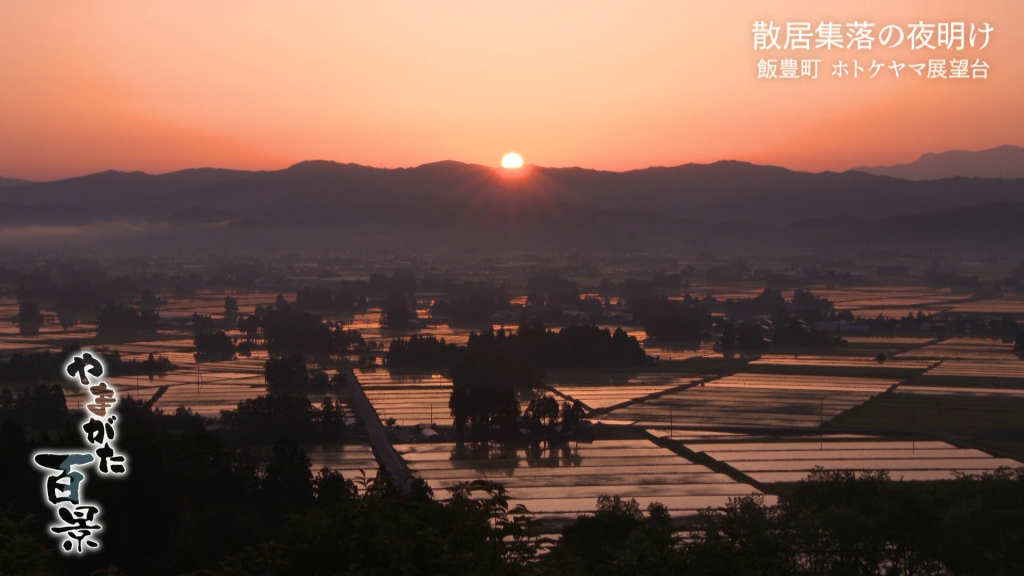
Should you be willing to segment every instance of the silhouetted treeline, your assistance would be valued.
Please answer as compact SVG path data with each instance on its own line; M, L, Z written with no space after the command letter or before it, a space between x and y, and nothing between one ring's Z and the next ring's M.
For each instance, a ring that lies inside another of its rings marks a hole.
M929 268L924 271L922 275L925 282L931 286L949 288L955 293L975 293L982 290L982 283L978 280L977 276L964 276L954 272L946 272L941 270L937 262L933 262Z
M539 563L550 574L680 574L756 574L787 575L848 574L920 575L933 574L1018 574L1024 566L1024 550L1017 544L1024 533L1024 469L943 482L893 482L883 472L856 477L850 472L816 472L773 505L766 505L760 496L736 498L722 511L706 510L689 526L686 541L673 531L664 507L652 503L645 517L635 502L604 498L595 514L582 516L564 529L562 538Z
M414 309L410 306L406 295L402 292L392 292L387 295L382 304L379 321L380 326L391 329L403 329L411 327L411 323L418 318Z
M522 392L531 393L541 386L542 367L575 368L605 368L638 366L646 360L646 355L635 338L618 328L615 333L593 326L571 325L557 332L546 330L540 320L524 320L516 333L508 334L503 330L470 334L466 347L441 346L440 342L423 339L414 344L418 352L435 352L434 361L457 356L452 372L453 389L449 401L457 438L481 441L494 439L509 440L517 433L521 412L518 394ZM553 408L540 404L532 407L531 417L540 422L551 424L551 419L559 417L559 409L556 401ZM393 348L400 353L399 358L410 358L408 346L399 344ZM580 418L578 412L573 411L566 417L570 425Z
M223 331L219 331L214 333L206 333L200 332L196 334L193 343L196 349L195 357L197 361L207 362L232 360L235 356L236 348L230 337Z
M672 341L699 340L707 336L712 326L712 317L699 302L688 295L682 301L670 300L664 296L657 298L643 298L630 301L630 309L635 317L643 323L647 335L657 340Z
M0 424L9 422L35 430L57 430L63 428L70 418L63 390L59 384L46 385L38 384L33 386L24 388L15 395L10 388L0 389Z
M41 326L44 322L44 318L37 303L32 302L21 302L19 306L19 313L14 317L13 321L17 323L19 327L19 333L26 336L38 334Z
M544 368L606 368L639 366L646 361L646 354L636 338L619 328L614 332L591 325L569 325L558 331L546 329L540 319L525 319L514 334L506 335L503 329L496 333L492 330L470 335L467 347L471 351L475 349L492 349L527 358Z
M455 344L448 344L443 338L439 340L433 335L415 335L407 339L392 339L386 357L386 362L389 366L397 368L438 368L451 367L458 363L464 349Z
M502 300L495 296L482 294L477 294L467 297L461 297L448 300L436 300L431 307L432 316L442 317L454 322L474 323L479 324L489 322L493 314L499 310L507 310L509 306L507 298Z
M135 306L141 309L154 309L163 306L167 304L167 299L156 296L154 292L148 289L144 289L140 291L139 299L134 302Z
M758 322L752 321L741 322L738 331L731 322L726 322L723 328L722 344L723 350L728 351L736 349L747 350L753 350L765 348L769 345L769 341L764 338L762 325Z
M408 295L415 293L417 290L417 279L415 271L410 268L402 268L394 271L390 277L382 273L374 273L370 275L368 282L368 288L370 295L377 296L384 296L391 294L398 293Z
M225 432L234 442L246 445L270 444L283 436L302 443L339 443L344 439L345 415L343 408L329 396L324 397L321 407L315 407L307 397L284 394L274 394L241 401L235 410L221 412Z
M324 323L321 316L293 309L280 295L274 307L257 307L253 314L240 317L237 323L238 328L250 343L262 342L271 353L279 354L297 352L325 355L335 353L344 353L356 347L362 347L365 343L357 331L345 330L340 324L332 328Z
M531 400L527 407L523 412L523 422L530 441L534 445L541 440L551 441L566 437L571 433L575 431L580 421L586 414L586 409L578 400L571 403L567 401L560 404L556 398L550 395L545 394Z
M59 353L52 353L48 350L41 352L14 352L8 360L0 359L0 382L11 382L57 380L63 378L62 371L67 359L71 353L80 350L80 345L76 342L65 345Z
M107 368L106 376L129 376L142 375L151 377L163 375L172 370L174 366L167 357L160 356L158 357L151 352L145 360L123 359L119 351L98 350ZM63 352L62 358L66 359L68 355Z
M558 331L546 329L540 319L525 319L515 333L490 329L477 333L471 333L466 346L456 346L430 336L418 336L405 340L394 339L385 362L394 367L439 367L456 365L468 355L488 351L527 359L544 368L610 368L639 366L645 362L646 354L636 338L619 329L614 332L591 325L569 325Z
M159 313L154 310L144 310L140 311L131 306L125 307L120 304L107 304L101 311L96 320L98 332L101 336L131 336L146 332L156 331L159 320Z
M66 378L64 367L70 354L81 349L77 341L65 345L59 353L53 353L49 351L25 353L16 352L6 361L0 359L0 382L43 381L47 380L56 381ZM105 376L122 376L143 375L152 376L161 375L173 369L171 362L165 357L156 357L152 354L145 360L124 360L118 351L101 350L99 354L103 357L106 368Z
M863 322L867 324L873 333L893 333L907 331L917 331L921 330L926 326L932 326L936 320L933 314L920 311L916 314L910 312L904 317L887 317L880 314L878 317L864 319Z
M40 495L40 474L30 465L30 455L39 448L80 447L81 437L73 424L55 437L32 438L11 421L0 426L0 460L6 464L0 480L0 566L15 573L88 573L113 566L126 573L291 574L333 573L356 565L366 575L395 574L649 575L768 574L1018 575L1024 565L1024 515L1024 470L1004 471L940 482L893 482L884 473L814 472L809 480L783 487L778 505L766 505L760 496L736 498L724 510L706 510L677 533L663 505L652 503L644 514L636 502L604 495L593 514L585 514L565 527L546 555L538 555L536 519L525 510L508 508L509 494L499 484L482 481L457 485L449 502L436 502L428 486L418 479L405 494L383 479L370 481L361 493L351 480L325 469L314 475L307 454L296 442L280 437L263 457L225 443L223 433L206 431L199 420L186 414L157 415L134 399L120 400L118 448L132 458L131 473L118 480L92 478L86 489L89 499L103 505L102 550L82 557L60 558L44 524L53 514Z
M777 324L771 342L773 346L790 347L820 347L840 345L846 343L842 338L829 335L827 329L820 330L805 324L795 318L789 318Z
M512 439L518 430L520 413L519 392L531 393L540 387L543 371L533 360L520 354L514 354L501 346L483 346L470 344L464 351L459 361L452 370L453 389L450 395L449 404L457 438L460 442L466 440L483 441ZM505 340L502 330L498 338Z
M365 309L366 305L366 294L368 287L366 283L361 281L353 282L343 281L331 287L323 286L310 287L306 285L296 293L295 307L303 310L327 312L350 312Z
M275 393L299 393L322 392L342 382L340 375L336 375L334 379L330 379L323 370L309 370L305 358L302 354L291 354L293 355L273 356L266 361L264 368L265 379L268 386L268 391Z
M676 296L689 287L688 279L694 276L693 266L689 266L679 273L668 273L663 269L656 272L651 280L630 278L615 282L607 278L602 278L596 288L596 292L603 297L617 296L622 299L629 300L653 297L657 294Z
M766 288L762 293L755 297L744 299L727 299L724 303L725 312L732 318L747 318L755 316L774 314L777 310L787 308L788 304L780 290Z

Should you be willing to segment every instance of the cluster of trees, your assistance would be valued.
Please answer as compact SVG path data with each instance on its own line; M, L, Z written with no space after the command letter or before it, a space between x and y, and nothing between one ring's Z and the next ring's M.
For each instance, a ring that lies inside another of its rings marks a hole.
M417 319L417 313L409 304L406 294L399 292L392 292L387 295L382 304L379 320L380 326L391 329L405 329L411 327L413 321Z
M305 358L302 354L291 354L293 355L272 356L265 363L264 370L265 378L269 391L273 393L284 394L292 393L299 394L314 392L322 392L343 383L343 378L340 373L331 380L323 370L309 370Z
M140 292L139 299L134 302L135 306L141 309L153 309L158 308L167 304L167 300L159 297L150 289L144 289Z
M709 336L708 332L712 326L712 316L699 301L687 295L682 301L669 299L663 296L658 298L643 298L630 301L630 309L634 316L643 323L647 335L656 340L669 341L678 341L699 340Z
M725 351L738 349L743 350L755 350L765 348L769 346L784 347L820 347L842 345L846 341L839 337L830 335L826 329L819 330L802 322L794 317L785 317L779 318L770 342L764 338L764 327L760 322L751 320L740 323L738 330L731 321L723 324L722 347Z
M754 350L767 347L770 343L764 338L762 327L760 323L752 321L741 322L738 331L731 322L726 322L723 327L722 346L724 351L728 351L737 349L746 350Z
M402 268L394 271L390 277L382 273L372 273L369 278L367 285L368 293L372 295L379 296L398 293L407 295L416 293L418 286L417 277L414 270L410 268Z
M344 440L345 420L344 408L329 396L325 396L319 408L313 405L307 397L284 394L272 394L239 402L236 410L222 412L222 420L225 431L236 444L247 445L262 445L271 444L283 436L301 443L336 443Z
M542 370L534 361L521 355L515 355L500 347L486 347L470 345L452 370L453 389L449 400L456 436L459 440L489 441L493 439L509 440L517 433L520 414L519 394L530 394L541 386Z
M496 296L477 294L467 297L453 298L449 300L436 300L431 307L431 316L447 318L450 322L475 323L487 323L496 311L509 308L508 300L501 301Z
M791 302L793 308L800 309L811 309L830 310L834 308L834 304L826 298L816 296L808 290L796 289Z
M543 395L531 400L523 415L524 423L530 440L534 442L545 438L549 440L565 436L576 431L580 421L586 414L586 408L578 401L571 402L566 401L559 405L557 399L548 395Z
M248 348L259 343L263 343L271 353L279 354L299 352L325 355L349 352L357 348L361 348L366 345L358 332L347 330L339 325L332 328L325 324L320 316L294 309L280 294L274 307L257 307L252 315L246 315L239 318L237 325L249 343Z
M869 327L872 332L879 333L890 333L919 331L926 325L933 325L937 319L930 313L926 313L920 311L915 314L909 311L906 317L880 317L865 319L864 321Z
M1014 342L1021 331L1016 320L1009 316L1004 316L1000 319L987 319L970 316L957 315L948 319L955 334L999 338L1006 342Z
M464 349L455 344L446 343L444 338L439 339L434 336L415 335L407 339L396 338L392 340L389 346L385 361L389 366L397 368L444 368L453 366L458 363Z
M60 353L52 353L48 350L41 352L32 352L28 353L18 352L13 353L7 361L0 362L0 382L28 382L60 379L63 365L70 354L81 349L77 341L64 346Z
M195 336L193 343L196 349L195 356L197 362L203 362L226 361L231 360L235 357L236 351L236 347L230 337L223 331L212 333L198 332Z
M539 366L547 368L607 368L640 366L646 361L646 354L636 338L619 329L614 332L591 325L569 325L558 331L547 329L539 318L523 320L515 333L490 329L477 333L471 333L466 346L457 346L431 336L415 336L408 339L393 339L385 360L388 365L395 367L444 367L456 365L480 352L490 352L529 360Z
M1018 513L1024 505L1024 469L992 473L945 482L892 482L886 473L815 472L774 505L766 505L761 496L733 499L724 510L706 510L688 527L686 540L673 530L665 507L652 503L645 517L635 502L603 497L595 514L583 516L565 528L562 538L541 563L552 574L765 574L769 575L856 574L922 575L927 574L1014 574L1024 570L1024 550L1018 544L1024 533L1024 518Z
M99 353L103 358L107 368L107 373L111 376L148 376L151 380L156 376L161 376L172 370L174 366L167 357L156 357L153 353L149 354L146 360L126 360L122 358L120 352L114 351L100 350ZM62 351L61 363L69 356Z
M538 319L524 321L515 334L491 330L471 335L466 346L454 348L425 340L438 355L434 358L458 356L452 371L453 389L449 403L455 425L457 438L474 440L509 439L517 433L521 414L519 396L532 393L541 386L543 367L628 367L640 365L646 360L646 355L635 338L627 335L620 329L614 333L594 326L568 326L557 332L546 330ZM534 400L526 420L528 430L538 432L553 426L559 415L558 401L541 399ZM564 432L572 428L582 415L582 407L569 405L567 409ZM424 351L429 346L419 345Z
M728 298L724 303L725 312L732 318L749 318L755 316L761 316L773 314L781 309L786 309L788 305L780 290L767 288L756 297L736 300Z
M953 292L970 293L976 293L981 291L983 287L977 276L967 276L961 275L955 272L948 272L942 271L938 263L934 262L923 272L922 276L924 280L929 286L938 287L946 287L951 288Z
M333 288L322 286L311 287L305 286L296 293L295 307L302 310L326 312L349 312L365 309L366 305L365 286L361 283L351 283L344 280Z
M689 289L689 279L695 277L695 272L692 266L687 266L677 273L666 273L665 269L658 270L650 280L631 278L625 279L617 283L607 278L602 278L596 288L596 292L603 297L616 296L626 300L653 297L657 294L670 295L678 295L685 290Z
M470 335L467 348L493 349L529 359L538 365L547 368L616 368L641 366L646 360L646 354L637 339L619 328L614 331L592 325L569 325L556 332L545 328L541 319L524 319L515 334L506 335L502 329L496 333L492 330Z
M544 555L537 554L539 521L525 509L508 506L511 495L497 483L481 481L456 485L451 500L439 503L420 479L401 492L385 478L351 479L325 469L314 475L307 453L288 437L309 424L290 423L286 414L300 414L315 424L314 411L293 399L256 399L240 406L223 432L206 431L201 421L182 412L164 416L135 399L119 400L119 449L133 457L132 472L122 479L90 481L87 496L103 505L103 549L85 557L60 557L44 523L53 514L39 493L40 474L30 466L30 455L41 447L65 449L81 445L77 425L68 423L57 435L28 435L11 419L0 424L0 460L6 464L0 479L0 567L15 573L89 573L114 566L127 573L308 574L358 570L365 574L681 574L1019 574L1024 568L1024 470L1005 470L943 482L892 482L885 473L814 472L808 480L790 486L772 506L758 496L733 499L723 510L705 510L680 533L663 505L652 503L644 512L635 501L609 496L599 497L597 510L568 524ZM269 451L254 454L245 448L247 439L232 432L245 428L257 432L274 425L285 430ZM23 424L40 430L33 414Z
M442 317L452 322L476 324L487 323L495 312L510 309L509 298L510 285L507 281L497 284L485 281L469 281L453 282L442 283L441 289L451 295L449 299L440 299L434 302L431 307L431 316Z
M15 352L6 362L0 362L0 382L21 382L62 380L66 376L63 370L69 356L82 348L76 341L63 346L61 352L53 354L49 351L25 353ZM99 350L106 367L106 376L124 376L143 375L151 377L164 374L175 368L167 357L156 357L151 353L146 360L124 360L118 351Z
M0 389L0 424L7 423L14 423L37 430L55 430L63 428L68 421L68 411L63 390L59 384L46 385L37 384L30 387L23 388L17 395L13 394L10 388Z
M131 306L127 307L117 303L105 305L96 319L98 333L102 336L133 336L142 333L156 331L159 320L159 313L152 309L144 309L140 311Z
M38 334L40 328L44 321L44 317L40 311L38 304L31 302L22 302L19 306L19 313L14 317L13 321L18 324L20 335L30 336Z
M802 322L793 316L780 321L776 326L772 339L772 346L789 347L823 347L840 345L846 343L842 338L829 335L827 328L819 330Z

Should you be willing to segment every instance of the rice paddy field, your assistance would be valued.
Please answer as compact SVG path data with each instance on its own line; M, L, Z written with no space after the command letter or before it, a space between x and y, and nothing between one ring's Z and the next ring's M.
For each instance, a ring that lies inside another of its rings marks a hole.
M926 372L924 376L943 377L949 376L954 377L1019 379L1024 379L1024 361L1018 359L1008 360L993 360L946 360Z
M879 362L876 358L868 356L782 355L778 354L765 354L749 363L756 366L765 365L834 368L865 368L889 370L901 369L908 370L926 370L936 365L937 361L918 359L895 359Z
M860 310L865 309L913 308L924 306L966 301L967 296L962 294L954 294L949 288L935 289L912 286L866 286L840 289L818 288L813 290L814 295L828 299L840 309Z
M678 425L682 427L707 426L711 427L800 428L815 427L887 390L898 381L875 378L855 378L758 374L736 374L612 411L602 417L609 420L625 420L642 427L662 427Z
M392 373L384 368L372 372L358 371L356 375L362 386L367 397L383 422L393 417L399 426L415 426L421 424L435 423L441 426L453 426L453 421L449 407L449 402L452 386L450 379L439 374L426 373L421 375Z
M604 410L617 405L641 399L702 381L700 377L663 373L637 373L581 372L560 372L550 374L546 379L547 386L566 399L578 400L591 410Z
M641 340L644 344L645 352L650 356L655 358L660 361L679 361L699 357L711 357L717 354L713 350L714 342L708 341L704 341L687 345L683 345L667 343L657 343Z
M427 481L437 497L447 498L454 483L479 479L492 479L504 485L512 497L511 505L522 504L535 513L551 528L572 520L579 514L593 512L599 495L618 495L624 498L636 498L642 508L655 501L665 504L676 518L694 515L701 508L722 506L732 497L759 494L758 490L688 460L645 439L631 440L599 440L589 444L569 444L564 447L510 450L480 453L460 452L454 444L414 444L397 446L399 453L413 474Z
M837 470L888 470L894 480L943 480L955 471L974 472L1019 465L1024 458L1024 362L1010 343L988 338L938 338L926 331L889 336L841 334L847 345L792 354L764 353L752 359L723 359L709 340L698 344L667 344L648 340L642 328L624 326L657 361L633 372L551 371L544 385L561 400L580 400L592 413L594 441L552 448L507 448L476 452L447 443L394 445L411 473L426 480L439 498L446 498L455 482L487 478L503 483L513 497L555 527L594 509L597 497L606 494L666 504L675 517L684 518L705 507L725 505L727 498L759 493L756 487L738 480L745 475L760 487L803 479L816 466ZM195 363L192 333L174 324L140 341L107 345L127 359L145 359L150 353L168 358L177 369L155 378L118 377L109 380L122 394L155 401L155 406L169 413L182 405L212 419L246 399L267 393L262 371L267 352L226 362ZM907 286L865 286L852 288L812 288L813 292L862 317L944 311L1024 318L1024 296L1008 296L976 301L950 291ZM453 425L448 404L453 382L442 371L412 372L380 368L355 371L360 384L382 421L393 417L400 426ZM93 324L62 328L53 313L44 310L45 322L36 336L22 336L14 322L0 322L0 350L6 355L16 351L54 350L73 340L92 344L97 335ZM418 331L389 331L378 326L379 310L371 309L362 314L330 317L385 348L391 339L419 333L463 345L474 328L427 323ZM313 471L326 466L351 479L376 476L378 466L369 445L356 443L307 447ZM205 291L181 300L164 293L161 318L183 321L196 313L222 318L224 294ZM718 299L754 297L764 286L698 287L692 294L713 293ZM242 315L276 300L276 292L235 294ZM15 298L0 298L0 318L12 318L19 311ZM72 385L66 385L69 408L80 407L84 395Z
M358 488L363 488L357 480L369 480L375 478L379 467L369 444L362 443L354 444L334 444L307 446L306 450L310 460L312 473L316 474L324 467L342 474L345 479L355 481Z
M1018 360L1017 356L1013 350L1014 344L995 339L985 338L949 338L933 344L911 350L899 355L901 359L978 360Z
M954 478L954 472L975 473L992 471L1002 466L1021 467L1021 462L1006 458L997 458L977 449L957 447L942 441L888 440L881 439L861 440L838 440L832 436L818 441L791 441L759 442L728 440L710 443L685 443L686 448L698 453L702 453L739 471L760 483L793 482L804 479L816 466L827 470L874 471L888 471L892 480L946 480Z
M1024 398L1018 390L901 386L892 391L876 396L869 401L839 416L826 425L830 428L840 428L845 430L945 433L972 435L1013 432L1024 435Z
M984 300L971 301L958 304L951 307L951 311L972 314L1001 315L1005 314L1015 317L1019 320L1024 318L1024 297L1018 295L1014 296L1005 296Z

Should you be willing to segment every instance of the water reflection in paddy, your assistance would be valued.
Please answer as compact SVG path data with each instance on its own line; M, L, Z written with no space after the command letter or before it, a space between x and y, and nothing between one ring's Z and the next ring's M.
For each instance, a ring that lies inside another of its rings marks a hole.
M636 498L643 507L654 501L664 503L675 516L688 516L707 506L724 506L729 498L759 493L756 489L694 463L647 440L600 440L587 444L571 444L552 448L491 449L476 451L451 444L401 445L398 450L414 474L426 480L439 498L450 497L450 486L457 482L486 478L495 480L506 486L513 498L513 504L521 503L550 522L549 528L574 518L577 514L593 512L599 495L618 495L624 498Z

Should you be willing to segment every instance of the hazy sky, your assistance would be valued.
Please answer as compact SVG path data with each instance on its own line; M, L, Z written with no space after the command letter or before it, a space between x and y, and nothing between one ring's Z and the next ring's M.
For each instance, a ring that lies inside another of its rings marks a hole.
M50 179L110 169L161 172L200 166L274 170L308 158L390 167L409 166L446 159L496 165L505 151L518 151L529 164L618 170L732 158L814 170L911 161L924 152L1024 143L1024 3L1018 0L964 1L793 1L735 0L729 2L553 0L536 1L486 1L195 0L99 1L4 0L0 5L0 176ZM990 67L988 81L925 80L906 68L898 81L887 68L875 79L830 78L832 63L857 59L866 70L872 59L910 63L954 56L957 51L912 52L907 49L797 53L823 60L817 81L759 81L751 25L761 19L783 24L790 20L851 22L864 19L883 25L950 21L989 22L995 29L988 49L966 49L962 57L985 60Z

